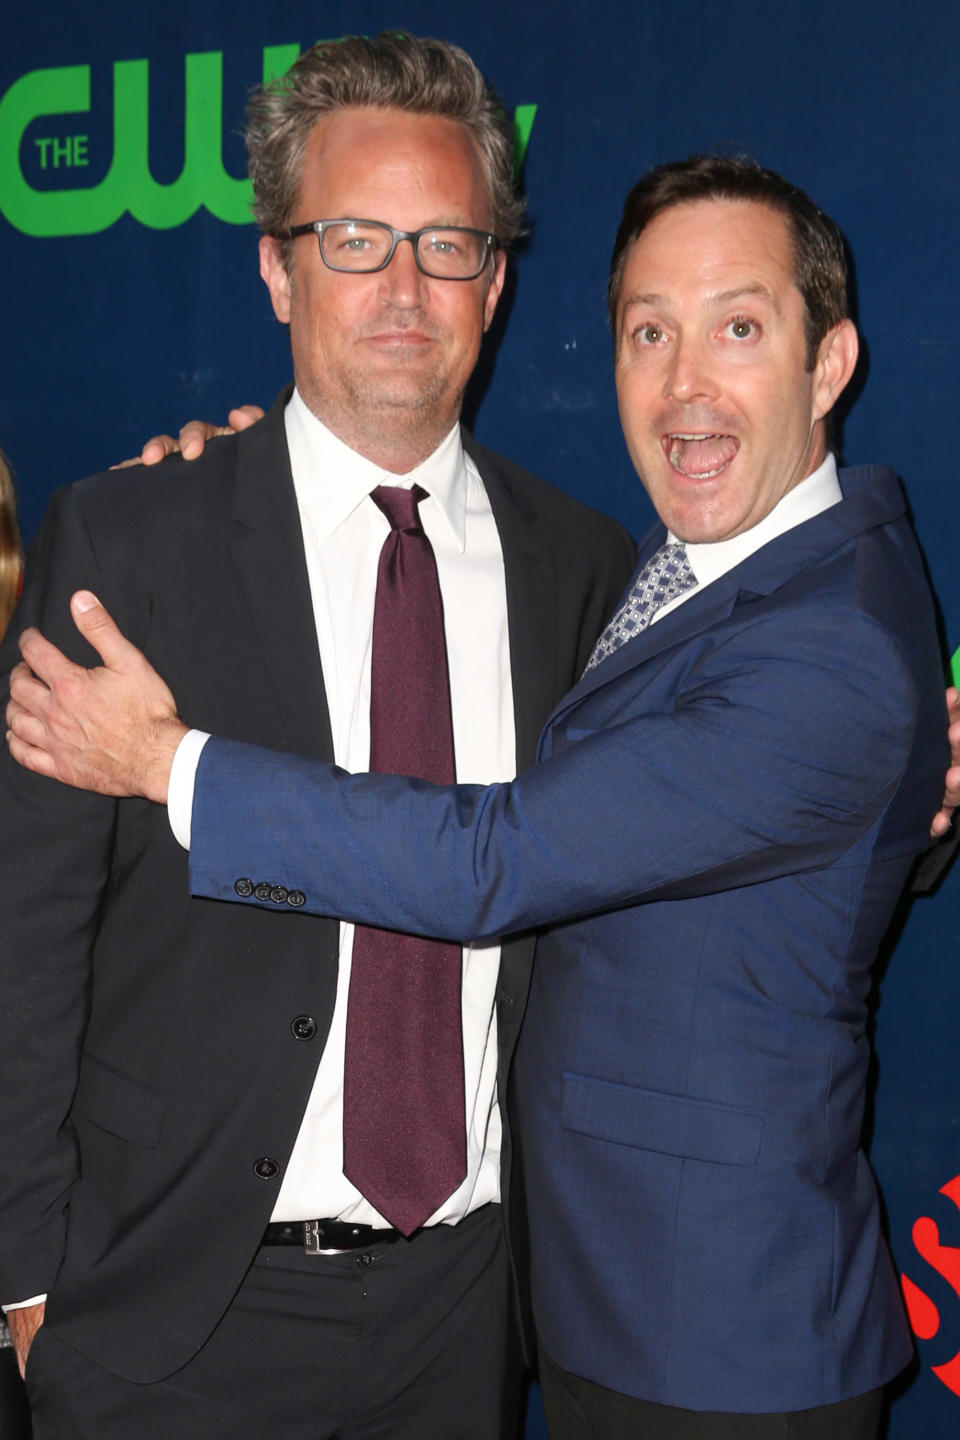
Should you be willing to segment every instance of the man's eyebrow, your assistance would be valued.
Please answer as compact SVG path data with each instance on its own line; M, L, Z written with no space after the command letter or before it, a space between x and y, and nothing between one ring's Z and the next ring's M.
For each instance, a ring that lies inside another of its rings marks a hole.
M778 315L781 311L781 306L777 296L769 287L760 282L752 282L730 288L707 297L708 303L722 305L730 303L744 297L754 296L767 300Z
M624 308L635 305L663 306L666 302L666 297L657 293L633 293L625 298L624 303Z
M781 307L776 294L767 286L760 281L744 283L705 297L707 303L713 305L721 305L730 303L744 297L755 296L767 300L779 314ZM636 292L627 296L624 301L624 309L636 305L656 307L669 306L669 297L657 292Z

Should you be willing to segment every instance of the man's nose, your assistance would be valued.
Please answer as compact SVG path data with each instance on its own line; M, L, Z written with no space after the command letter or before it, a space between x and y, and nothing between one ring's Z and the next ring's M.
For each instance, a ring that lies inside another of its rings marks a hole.
M399 241L388 264L381 273L381 293L390 303L408 308L419 304L422 298L423 284L426 278L417 266L413 240L404 239Z
M674 344L665 382L665 396L686 402L706 398L716 398L718 390L715 368L708 344L702 338L678 336Z

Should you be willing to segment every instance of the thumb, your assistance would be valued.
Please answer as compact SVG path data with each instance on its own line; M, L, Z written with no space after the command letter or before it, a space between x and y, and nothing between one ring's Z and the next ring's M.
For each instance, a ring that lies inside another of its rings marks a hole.
M140 652L124 636L104 606L92 592L81 589L71 597L71 612L78 631L98 653L105 666L115 670L127 670L132 662L140 657Z

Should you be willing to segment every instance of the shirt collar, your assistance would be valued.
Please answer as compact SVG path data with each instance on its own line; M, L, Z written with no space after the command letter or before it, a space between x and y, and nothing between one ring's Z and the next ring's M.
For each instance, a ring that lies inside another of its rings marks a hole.
M416 483L426 490L444 518L459 551L464 552L468 475L459 424L455 424L433 453L410 472L402 476L381 468L345 444L312 413L296 387L285 410L285 426L295 489L300 509L308 511L317 541L321 544L339 528L373 490L382 484L410 488Z
M706 585L719 578L759 549L780 535L838 503L843 497L834 456L829 453L821 466L791 489L766 516L751 528L729 539L707 543L688 543L685 551L699 586ZM667 540L675 542L677 537L668 531Z

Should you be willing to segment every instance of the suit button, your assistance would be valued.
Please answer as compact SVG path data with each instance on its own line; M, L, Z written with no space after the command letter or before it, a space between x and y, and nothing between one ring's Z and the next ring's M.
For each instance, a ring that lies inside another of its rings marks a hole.
M236 894L242 898L248 898L253 892L253 883L247 878L243 877L236 880L234 887Z
M305 903L306 898L305 893L297 889L289 891L287 898L287 904L294 907L302 907Z
M317 1032L317 1024L311 1016L303 1014L295 1017L290 1026L294 1038L301 1041L313 1039Z
M273 888L269 882L259 882L254 889L254 894L259 900L264 901L270 900Z
M281 884L273 887L270 894L270 898L273 903L282 904L287 900L288 892Z
M279 1165L272 1159L268 1157L262 1157L256 1161L253 1167L254 1173L260 1178L266 1180L274 1178L279 1172Z

